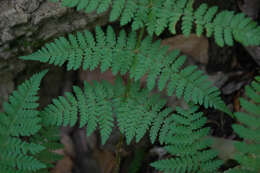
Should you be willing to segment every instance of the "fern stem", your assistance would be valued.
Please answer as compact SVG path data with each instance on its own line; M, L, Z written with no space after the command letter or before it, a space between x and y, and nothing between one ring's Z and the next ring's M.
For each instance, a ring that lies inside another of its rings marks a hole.
M131 85L131 84L133 81L132 82L133 79L128 78L126 89L124 97L124 101L126 101L128 97L130 91Z
M137 42L136 49L139 49L141 44L142 39L144 34L145 28L143 28L145 27L141 28L141 30L139 34Z
M141 47L141 42L144 34L145 28L143 28L145 27L141 28L141 30L138 36L137 45L136 43L135 52L135 56L133 58L133 64L132 68L136 68L137 60L137 55L139 51L140 45Z
M124 137L122 133L120 133L120 137L119 142L117 145L116 160L116 165L114 171L114 173L119 173L119 171L121 160L121 154L123 142ZM130 79L130 76L128 79L126 88L124 97L124 101L126 101L128 97L131 87L132 83L133 83L133 79ZM138 51L139 47L140 48L145 28L143 27L140 32L138 36L137 45L136 43L135 51ZM134 59L133 68L135 68L137 56L134 56Z
M142 39L143 37L145 28L143 27L140 32L138 36L138 38L137 43L135 48L135 52L138 52L139 47L140 49ZM133 81L134 80L129 78L131 77L128 78L125 94L124 98L124 102L128 97L129 92L131 88L131 85ZM134 60L133 67L131 68L135 68L137 59L137 57L135 54L134 58L133 62Z

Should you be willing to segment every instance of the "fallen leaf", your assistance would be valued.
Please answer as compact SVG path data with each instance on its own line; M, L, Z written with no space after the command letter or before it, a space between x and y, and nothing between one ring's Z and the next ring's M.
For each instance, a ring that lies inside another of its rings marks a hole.
M100 166L101 170L102 173L112 173L114 168L115 168L116 164L116 160L115 155L111 152L103 150L96 150L98 149L94 150L94 154L93 155L98 162Z
M104 71L106 72L101 73L100 68L96 68L96 69L92 71L88 70L85 71L81 70L80 73L80 79L81 81L85 81L85 80L90 83L92 83L93 79L95 81L99 81L99 82L103 80L109 81L110 83L114 83L115 77L112 73L112 71L110 70Z
M57 163L55 167L51 172L52 173L71 173L72 171L72 169L74 165L72 160L69 156L65 155L63 159L57 162Z
M169 38L165 39L162 41L162 45L166 45L169 46L169 51L176 49L178 49L185 54L189 55L196 61L203 64L207 64L208 62L208 48L209 46L208 39L202 36L200 37L196 36L196 34L192 34L188 37L183 36L185 35L179 35Z

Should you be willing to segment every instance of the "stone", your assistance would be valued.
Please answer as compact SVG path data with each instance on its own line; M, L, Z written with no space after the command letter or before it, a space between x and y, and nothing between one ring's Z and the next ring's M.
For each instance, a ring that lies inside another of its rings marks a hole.
M19 9L27 13L31 13L35 11L39 7L42 0L17 0L14 4L16 9Z
M62 16L67 12L67 8L63 7L56 3L46 2L47 3L43 3L39 8L33 15L32 24L36 25L43 21L44 20L49 19L47 18L53 17L58 18Z
M8 98L8 94L9 94L13 91L14 87L14 83L11 79L9 80L8 80L4 82L1 79L0 84L0 112L2 109L2 105L5 100L6 102Z
M35 43L39 42L42 44L37 44L37 48L41 46L47 40L53 39L58 36L64 35L65 33L69 33L77 30L81 30L87 28L91 28L95 26L95 24L101 25L108 22L107 13L108 12L98 15L94 13L90 14L86 14L82 12L79 12L72 8L68 8L62 7L60 3L55 3L45 0L1 0L0 11L0 59L7 59L14 58L18 55L30 54L35 48ZM7 51L4 51L7 47L11 48ZM25 39L26 44L21 43Z
M243 3L238 3L239 6L242 11L248 16L254 20L257 20L257 17L259 20L260 8L260 0L244 0ZM257 64L260 65L260 46L249 46L245 48L250 54Z
M260 66L260 46L249 46L251 47L246 47L246 49L258 65Z
M3 30L0 38L2 43L5 42L13 40L15 38L14 35L11 34L10 31L7 30Z
M259 15L260 7L260 0L243 0L243 3L240 2L242 1L238 1L238 6L240 7L241 11L248 15L250 17L254 20L257 19L258 15Z

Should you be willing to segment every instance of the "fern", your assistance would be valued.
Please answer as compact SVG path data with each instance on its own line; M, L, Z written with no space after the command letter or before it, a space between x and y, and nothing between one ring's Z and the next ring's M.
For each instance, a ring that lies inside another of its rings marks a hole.
M233 127L234 131L242 138L245 140L241 141L236 141L235 146L238 151L234 158L241 165L226 172L231 173L244 173L248 172L252 173L256 173L260 171L260 165L259 167L260 157L260 147L259 149L260 141L259 129L260 127L260 116L259 118L260 112L260 77L258 76L255 81L253 81L251 85L245 87L246 94L251 101L247 101L246 99L242 98L240 100L241 105L247 113L243 112L235 112L235 116L241 124L234 124Z
M159 36L167 26L173 34L176 34L176 24L181 20L181 29L183 34L187 36L191 33L194 23L196 27L196 33L199 37L205 30L208 37L213 36L215 39L217 44L222 47L226 44L232 47L233 43L233 39L247 46L252 45L260 45L260 27L253 21L242 13L234 14L234 11L227 11L227 10L217 13L217 7L215 6L209 8L206 4L202 4L196 9L193 8L193 4L194 0L145 0L141 1L131 0L104 0L100 1L96 0L62 0L62 5L68 7L77 7L77 10L83 10L88 13L97 10L97 13L101 13L107 10L112 3L112 9L110 15L110 21L114 21L120 18L120 24L123 25L127 24L132 21L132 29L135 30L142 28L146 26L149 34L155 33Z
M202 113L195 113L199 107L194 106L189 110L184 110L177 108L178 114L174 114L172 108L165 108L166 100L162 99L156 94L151 95L147 89L141 89L139 83L133 83L126 98L125 95L125 86L119 77L114 85L105 82L99 83L96 82L92 85L85 82L83 90L75 86L73 87L75 95L69 94L70 98L61 97L68 101L73 96L77 103L77 110L73 111L73 117L65 112L70 110L71 105L64 105L60 109L62 98L54 99L52 104L48 106L41 112L41 116L44 117L43 121L52 126L56 125L60 126L67 122L74 122L79 121L80 126L87 126L87 136L99 127L101 135L102 144L105 144L110 135L114 126L114 119L115 117L120 131L126 138L126 143L130 144L133 139L137 142L149 131L152 144L158 138L161 144L167 144L166 149L172 155L178 158L154 162L152 166L156 167L158 170L167 171L194 172L198 171L207 172L213 172L220 166L222 162L215 159L217 155L213 150L206 150L210 145L209 141L205 140L205 137L208 133L209 128L203 128L207 120L202 117ZM79 116L77 117L78 112Z
M57 39L52 43L46 44L43 48L28 56L21 57L21 59L28 60L35 60L60 66L67 62L67 70L74 70L78 69L82 66L84 70L88 69L93 70L100 66L102 72L103 72L111 68L114 75L119 74L124 75L128 72L130 73L130 77L136 81L148 74L147 81L147 86L150 91L155 87L158 78L158 87L160 91L166 88L169 96L170 96L176 93L177 98L183 97L187 102L192 101L196 104L204 105L206 108L213 107L221 110L229 114L231 114L225 106L221 99L219 90L215 87L213 87L211 82L207 81L207 77L195 66L183 67L186 57L176 50L168 54L167 51L168 47L160 47L160 41L152 42L152 37L148 36L141 43L139 48L137 50L137 40L135 32L130 33L128 37L123 29L116 40L115 33L111 27L108 27L106 33L103 32L100 27L96 27L96 35L95 39L88 30L83 33L77 33L76 36L70 35L68 40L63 37Z
M159 161L151 164L160 170L167 171L183 168L183 172L201 170L205 172L215 170L220 166L221 162L213 159L216 157L216 152L209 150L205 150L210 144L204 138L208 132L208 128L202 128L206 122L201 113L194 113L199 107L193 107L188 111L177 108L178 114L172 114L172 108L165 108L166 101L156 94L151 95L147 89L140 89L140 83L133 83L126 98L124 94L125 86L119 77L114 85L107 83L96 83L92 85L85 83L83 92L79 87L74 87L75 96L80 100L86 99L84 102L78 101L79 118L78 118L80 126L87 125L87 134L90 135L99 126L101 135L102 145L106 142L111 133L114 123L115 117L120 131L126 138L126 143L130 144L134 137L137 143L149 130L152 144L158 137L161 144L167 143L166 149L173 155L179 156L183 154L183 157L173 160ZM65 120L70 118L70 121L75 122L74 118L66 117L65 113L69 106L59 110L57 102L48 106L42 113L45 122L47 122L51 125L61 125L59 119ZM118 88L124 88L119 91ZM87 103L85 106L81 103ZM168 161L171 165L167 165ZM177 161L180 159L182 162Z
M87 127L87 135L90 135L99 126L103 145L106 142L112 131L115 116L116 116L121 133L125 134L128 144L135 136L137 143L144 136L161 107L165 105L165 101L162 103L156 105L157 100L152 98L149 103L147 99L150 98L147 90L139 90L138 84L135 84L132 88L126 100L123 99L124 95L124 89L118 90L118 88L124 88L123 81L118 78L114 88L111 84L105 82L101 83L96 82L93 86L85 82L83 91L78 87L74 86L75 97L69 94L70 98L66 97L59 97L59 99L54 99L52 104L46 107L41 113L42 117L44 117L44 122L50 125L56 125L60 126L68 123L72 126L74 126L78 119L77 115L79 112L79 121L80 127L85 126ZM67 101L73 97L77 102L75 111L71 112L71 104ZM61 102L67 102L68 104L64 104Z
M30 79L19 85L17 90L13 92L9 98L9 102L4 102L3 106L4 112L0 114L0 168L0 172L10 173L17 172L32 172L46 167L46 165L35 158L35 155L46 148L39 143L28 142L19 137L29 137L36 134L41 128L41 120L38 115L37 106L38 108L38 103L36 103L38 99L36 95L39 88L40 82L43 77L47 71L42 72L34 75Z
M188 110L184 110L178 107L176 109L178 114L173 114L169 116L162 127L160 131L160 142L168 144L164 148L174 157L171 158L154 162L151 165L157 169L164 172L216 172L222 163L222 161L216 159L217 153L213 150L207 148L210 146L210 141L205 139L205 137L208 133L210 129L202 127L206 124L206 118L202 117L202 113L196 113L199 107L193 106Z
M205 4L201 4L197 9L192 8L195 0L61 0L62 7L75 7L77 11L104 13L112 6L110 13L110 21L120 20L121 26L131 23L133 31L128 34L122 29L117 35L110 25L105 32L100 27L96 27L95 35L87 30L56 39L31 55L20 57L25 60L34 60L59 66L66 64L68 70L95 70L99 68L102 73L110 69L114 75L118 76L114 84L104 81L91 84L85 82L83 88L73 85L73 92L67 92L55 99L41 111L37 110L37 92L41 81L47 70L35 75L18 87L9 98L9 102L3 104L4 112L0 113L0 172L13 173L26 173L31 172L46 173L61 156L52 152L62 146L58 141L58 126L73 126L86 127L86 134L90 135L96 130L100 131L102 144L106 143L116 125L128 145L134 140L138 142L148 133L151 143L160 142L172 157L150 164L160 171L169 172L216 172L222 163L217 158L217 153L210 149L211 142L204 137L209 134L209 129L205 127L206 119L194 104L202 105L206 108L212 107L232 115L220 97L220 91L209 82L206 75L196 66L185 66L186 56L175 50L169 53L167 46L161 46L161 40L154 41L153 34L160 35L167 27L172 34L178 33L176 26L179 22L182 35L189 36L194 30L199 37L205 33L207 37L214 37L217 44L221 47L225 45L232 46L235 40L247 46L260 44L260 26L242 13L237 14L227 10L219 12L217 7L209 7ZM233 129L245 141L234 144L239 152L234 158L240 165L226 172L259 172L260 168L257 163L260 162L258 145L260 141L259 128L260 81L259 76L251 86L246 87L246 92L252 102L245 99L240 100L242 106L248 113L235 113L236 118L243 124L233 125ZM159 94L150 93L154 88L167 92L168 96L176 95L177 99L182 99L191 105L188 110L176 107L176 111L166 105L166 100L162 99ZM146 78L146 87L141 87L140 80ZM127 86L120 76L127 76ZM145 27L148 34L144 39L143 35ZM138 36L136 30L142 29ZM59 0L50 0L57 3ZM132 173L138 170L131 169Z
M135 136L136 138L136 142L140 141L159 115L160 109L164 107L167 101L163 100L158 102L159 96L157 95L150 96L148 89L140 89L140 85L137 83L133 84L126 99L124 99L125 86L120 78L117 78L115 86L106 82L99 83L95 82L95 84L91 85L85 82L83 91L79 87L73 86L75 96L70 95L73 99L77 100L76 111L70 112L71 104L67 101L72 98L64 97L59 97L59 99L54 99L52 104L48 106L40 113L43 118L43 121L47 123L46 125L56 125L60 126L68 123L72 126L74 126L75 122L79 120L80 127L85 126L87 127L87 135L90 135L99 126L103 145L106 142L112 131L114 124L114 118L116 118L121 133L125 135L128 145ZM151 139L156 138L157 133L151 133ZM66 100L69 104L62 104L62 100ZM74 115L71 115L65 112L69 112ZM78 115L79 112L79 119Z

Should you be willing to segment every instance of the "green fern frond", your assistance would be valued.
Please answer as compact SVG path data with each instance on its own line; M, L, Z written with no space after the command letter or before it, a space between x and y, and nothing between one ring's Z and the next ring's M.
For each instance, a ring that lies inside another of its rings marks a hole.
M215 87L213 87L211 82L207 81L207 77L195 66L183 67L186 57L176 50L171 52L169 55L167 52L167 47L160 47L160 41L152 42L152 37L148 36L140 43L140 47L136 50L137 40L136 32L131 32L128 37L123 29L116 40L115 33L111 27L108 27L105 34L100 27L96 27L96 35L95 39L89 31L82 33L77 33L76 36L70 35L68 41L63 37L55 40L54 43L50 43L38 51L28 56L21 57L21 59L30 60L35 60L60 66L67 62L67 70L74 70L78 69L82 66L84 70L88 69L93 70L100 66L102 72L103 72L111 68L113 74L115 75L119 73L123 75L128 72L130 73L130 77L137 81L139 80L147 74L147 86L150 91L156 86L158 79L158 87L161 92L166 87L169 96L176 93L177 98L183 97L187 102L192 101L196 104L204 105L206 108L213 107L221 110L229 114L231 114L221 99L219 90ZM54 109L53 106L47 109ZM75 100L72 96L70 100ZM68 104L63 99L64 104Z
M41 116L43 117L43 121L47 123L46 125L54 125L58 126L67 125L74 126L78 120L78 113L80 116L79 121L80 127L87 126L87 135L90 135L97 127L99 124L102 140L103 145L110 135L112 131L114 124L113 112L112 107L110 100L113 95L111 95L111 91L108 90L112 88L111 85L100 83L95 83L93 86L85 82L83 91L79 87L75 86L73 88L75 96L71 93L66 93L64 97L60 97L57 99L53 99L53 104L49 105L41 112Z
M73 7L77 6L77 10L84 10L88 13L97 10L97 13L101 13L107 10L112 3L112 9L110 15L110 21L114 21L120 18L120 24L123 25L127 24L132 21L132 29L135 30L142 28L146 25L149 35L155 33L159 36L167 26L173 34L176 34L176 24L181 21L181 28L182 32L185 36L189 36L195 23L195 27L196 33L199 37L205 30L207 36L209 37L213 36L217 44L222 47L226 44L227 45L232 46L234 41L235 40L247 46L252 45L260 45L260 26L242 13L234 14L234 12L225 10L217 13L218 9L214 6L209 8L206 4L202 4L196 9L193 8L193 0L159 0L153 1L145 0L141 1L129 0L101 0L103 1L95 0L62 0L62 5L68 7Z
M234 130L240 137L244 139L244 141L239 141L235 142L235 146L238 152L234 157L235 161L236 159L240 165L240 166L226 172L230 173L245 172L249 172L256 173L260 171L260 165L259 167L260 157L260 151L259 147L260 143L260 137L259 133L260 125L260 116L259 118L260 112L260 77L256 77L256 80L251 83L251 85L246 86L245 90L248 97L251 100L249 101L243 98L240 99L241 106L244 108L245 112L235 112L235 116L241 124L235 124L232 126Z
M175 170L181 169L193 172L200 170L205 172L209 171L214 172L222 163L214 158L217 156L216 152L207 149L209 146L209 141L204 139L208 132L208 128L203 128L207 120L202 117L202 113L195 113L199 108L194 106L188 110L176 109L178 114L173 114L171 108L165 108L166 100L162 99L156 94L151 95L148 89L140 89L140 83L136 82L132 83L127 95L124 94L125 90L124 83L118 79L114 85L107 83L98 83L96 82L92 85L85 83L83 92L79 87L73 87L76 96L79 110L79 122L83 119L84 123L80 122L81 126L86 124L88 135L99 127L101 134L101 139L103 144L106 142L114 126L114 118L116 118L120 132L124 135L128 145L135 138L137 143L150 130L150 137L152 144L158 137L161 144L166 144L166 150L172 155L178 158L167 161L158 161L153 164L157 169L166 171L170 169ZM58 116L65 120L65 109L70 109L66 107L62 109L57 108L58 104L55 103L45 109L53 106L52 111L43 112L44 122L48 122L60 125ZM80 110L82 102L87 104L83 107L84 111ZM164 162L170 163L173 165L164 167ZM124 88L121 92L116 88ZM84 114L87 118L87 121L82 117Z
M10 102L4 102L3 106L4 112L0 114L0 130L1 128L0 137L0 170L7 173L15 172L19 170L22 172L30 172L38 170L46 167L46 165L37 159L35 155L45 149L43 145L32 142L29 142L22 139L19 137L29 137L36 134L41 128L41 120L38 114L39 114L37 110L38 105L37 101L38 101L37 91L39 90L40 81L47 72L46 70L34 75L30 79L19 85L17 90L12 93L8 100Z
M66 97L60 97L57 99L53 99L53 104L48 105L41 113L41 116L46 124L46 126L53 125L60 126L66 124L74 126L77 121L79 121L80 127L85 126L87 127L87 135L90 135L99 126L103 145L106 142L110 135L114 126L114 117L116 117L120 131L126 136L127 143L130 143L135 136L137 142L140 141L150 127L160 110L167 102L164 100L158 102L159 97L158 95L150 96L148 90L140 90L140 85L137 83L132 86L129 92L127 99L123 99L124 95L124 85L121 80L117 80L114 86L111 84L105 82L99 83L96 82L92 85L85 82L83 91L78 87L74 86L73 88L76 98L70 93L66 94ZM71 111L72 107L76 107L74 111ZM72 100L75 99L75 101L70 102L67 100ZM121 92L118 88L121 88Z
M170 20L169 30L174 34L176 33L175 28L176 23L182 18L182 24L181 22L182 29L182 33L187 36L191 33L193 23L195 23L196 34L199 36L205 31L207 36L210 37L213 35L217 44L222 47L226 44L232 47L233 43L233 39L247 46L250 45L260 45L260 26L242 13L239 13L235 15L233 11L224 11L217 13L217 7L212 7L208 8L207 4L201 4L197 9L193 9L193 8L190 4L192 1L179 0L176 4L181 4L183 5L177 7L172 11L173 15L169 20ZM254 38L251 34L255 34ZM185 6L184 3L188 3Z
M253 21L242 13L234 14L234 11L227 11L227 10L217 13L217 7L212 7L208 8L206 4L202 4L195 12L193 15L194 17L194 21L196 25L196 33L199 37L205 30L207 37L214 36L216 43L222 48L226 43L229 47L233 45L233 39L247 46L250 45L260 45L260 27ZM188 27L188 25L182 22L182 27ZM254 40L253 38L251 34L255 34ZM184 12L183 18L187 16Z
M221 161L216 159L218 153L208 148L210 146L210 142L204 138L209 133L208 129L203 127L206 122L206 118L202 117L202 113L196 113L199 107L193 106L189 110L184 110L178 107L176 109L178 114L174 114L170 115L170 119L166 120L160 131L160 142L168 144L164 147L173 157L169 159L161 160L155 162L150 165L161 171L166 172L215 172L219 168L222 163Z

